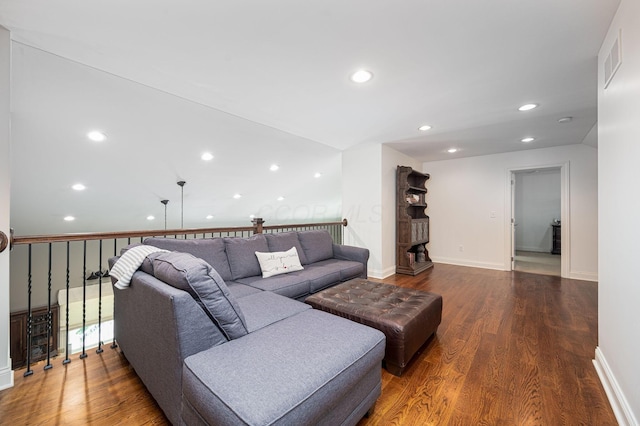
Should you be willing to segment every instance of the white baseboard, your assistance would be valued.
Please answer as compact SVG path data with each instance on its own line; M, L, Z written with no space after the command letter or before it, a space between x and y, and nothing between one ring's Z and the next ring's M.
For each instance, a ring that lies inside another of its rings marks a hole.
M11 369L7 367L0 370L0 390L2 390L10 388L14 386L14 373ZM11 360L9 358L9 365L11 364Z
M572 279L588 281L597 282L598 280L598 274L596 273L587 272L571 271L569 274L568 278Z
M390 276L395 274L396 273L396 269L395 265L392 266L384 269L380 271L381 270L373 270L369 269L368 272L368 276L374 278L379 279L383 279Z
M451 258L437 257L431 256L432 261L435 263L441 263L454 265L461 266L474 267L487 269L498 270L505 270L504 264L498 263L478 262L465 259Z
M593 363L607 396L615 416L620 426L638 426L639 424L624 394L620 388L603 354L597 346Z

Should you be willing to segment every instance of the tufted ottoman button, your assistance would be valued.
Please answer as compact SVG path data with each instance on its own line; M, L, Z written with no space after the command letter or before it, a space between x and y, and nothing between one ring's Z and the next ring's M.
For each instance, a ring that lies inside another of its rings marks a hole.
M386 337L386 351L384 361L385 368L394 375L400 376L410 359L437 329L441 322L443 301L441 295L357 278L322 291L308 297L305 301L313 307L375 328L383 332Z

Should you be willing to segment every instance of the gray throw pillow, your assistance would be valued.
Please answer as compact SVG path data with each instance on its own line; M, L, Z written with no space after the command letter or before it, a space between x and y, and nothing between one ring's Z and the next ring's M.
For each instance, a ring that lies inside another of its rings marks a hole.
M241 337L248 333L245 320L241 310L228 288L218 273L207 262L188 253L171 252L157 255L152 260L154 276L172 286L190 293L210 318L221 330L229 340Z
M298 232L292 231L294 232L285 232L270 234L265 234L270 252L279 252L286 251L294 247L296 248L301 265L304 265L308 263L298 237Z
M312 230L310 231L302 231L298 232L298 237L304 252L306 259L309 264L333 258L333 241L328 231L324 230ZM302 262L303 266L306 262Z
M262 233L248 238L232 237L224 237L225 246L233 280L237 280L242 278L254 276L262 276L262 271L260 265L254 252L268 252L269 250L266 238Z
M203 259L213 267L220 275L225 280L231 280L232 276L225 250L225 245L222 238L204 238L186 239L164 238L152 237L144 240L144 244L153 246L170 251L186 252Z

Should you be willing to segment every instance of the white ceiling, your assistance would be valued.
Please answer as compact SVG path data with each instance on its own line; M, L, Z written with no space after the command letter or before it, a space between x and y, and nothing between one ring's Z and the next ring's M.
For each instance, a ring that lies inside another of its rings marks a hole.
M279 134L284 133L341 150L363 143L384 143L420 161L428 161L579 143L595 144L597 52L620 0L405 0L400 2L355 0L294 1L290 0L194 1L149 0L96 2L75 0L0 0L0 24L10 29L15 48L37 49L102 71L217 110L216 114L240 117ZM27 87L20 93L35 92L45 104L44 97L80 90L86 96L92 89L72 87ZM360 68L372 70L375 78L361 86L350 82L348 74ZM41 114L51 124L65 122L65 108L52 108ZM26 116L23 137L38 142L51 137L29 128ZM50 150L47 161L64 164L63 150ZM541 106L531 112L519 112L516 107L533 101ZM23 111L33 115L35 98L24 99ZM180 142L185 149L196 137L197 125L191 137ZM527 135L537 139L527 145L518 141ZM558 118L572 116L572 122L559 125ZM424 123L434 127L423 133L416 129ZM21 72L31 74L26 58ZM460 149L455 155L445 152L450 146ZM25 85L34 85L24 76Z
M547 0L525 1L501 0L407 0L400 2L353 0L294 1L290 0L194 1L149 0L96 2L73 0L1 0L0 23L10 29L15 40L269 126L341 149L363 142L393 143L396 148L426 160L443 158L442 149L455 145L476 155L518 149L520 136L532 134L540 138L539 146L580 143L596 121L596 55L619 0ZM363 66L376 74L370 83L358 88L348 80L349 73ZM514 111L517 106L527 102L541 103L540 109L525 115ZM558 126L556 118L570 115L577 119L568 126ZM425 122L434 127L428 134L418 134L416 129Z

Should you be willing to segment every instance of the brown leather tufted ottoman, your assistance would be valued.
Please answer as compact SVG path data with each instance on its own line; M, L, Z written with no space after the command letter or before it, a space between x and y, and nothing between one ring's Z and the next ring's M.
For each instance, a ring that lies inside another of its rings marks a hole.
M313 307L375 328L383 332L386 337L386 349L384 364L387 370L397 376L401 375L404 368L415 353L437 329L441 321L442 309L442 297L437 294L381 283L373 282L358 278L324 290L308 297L305 301Z

